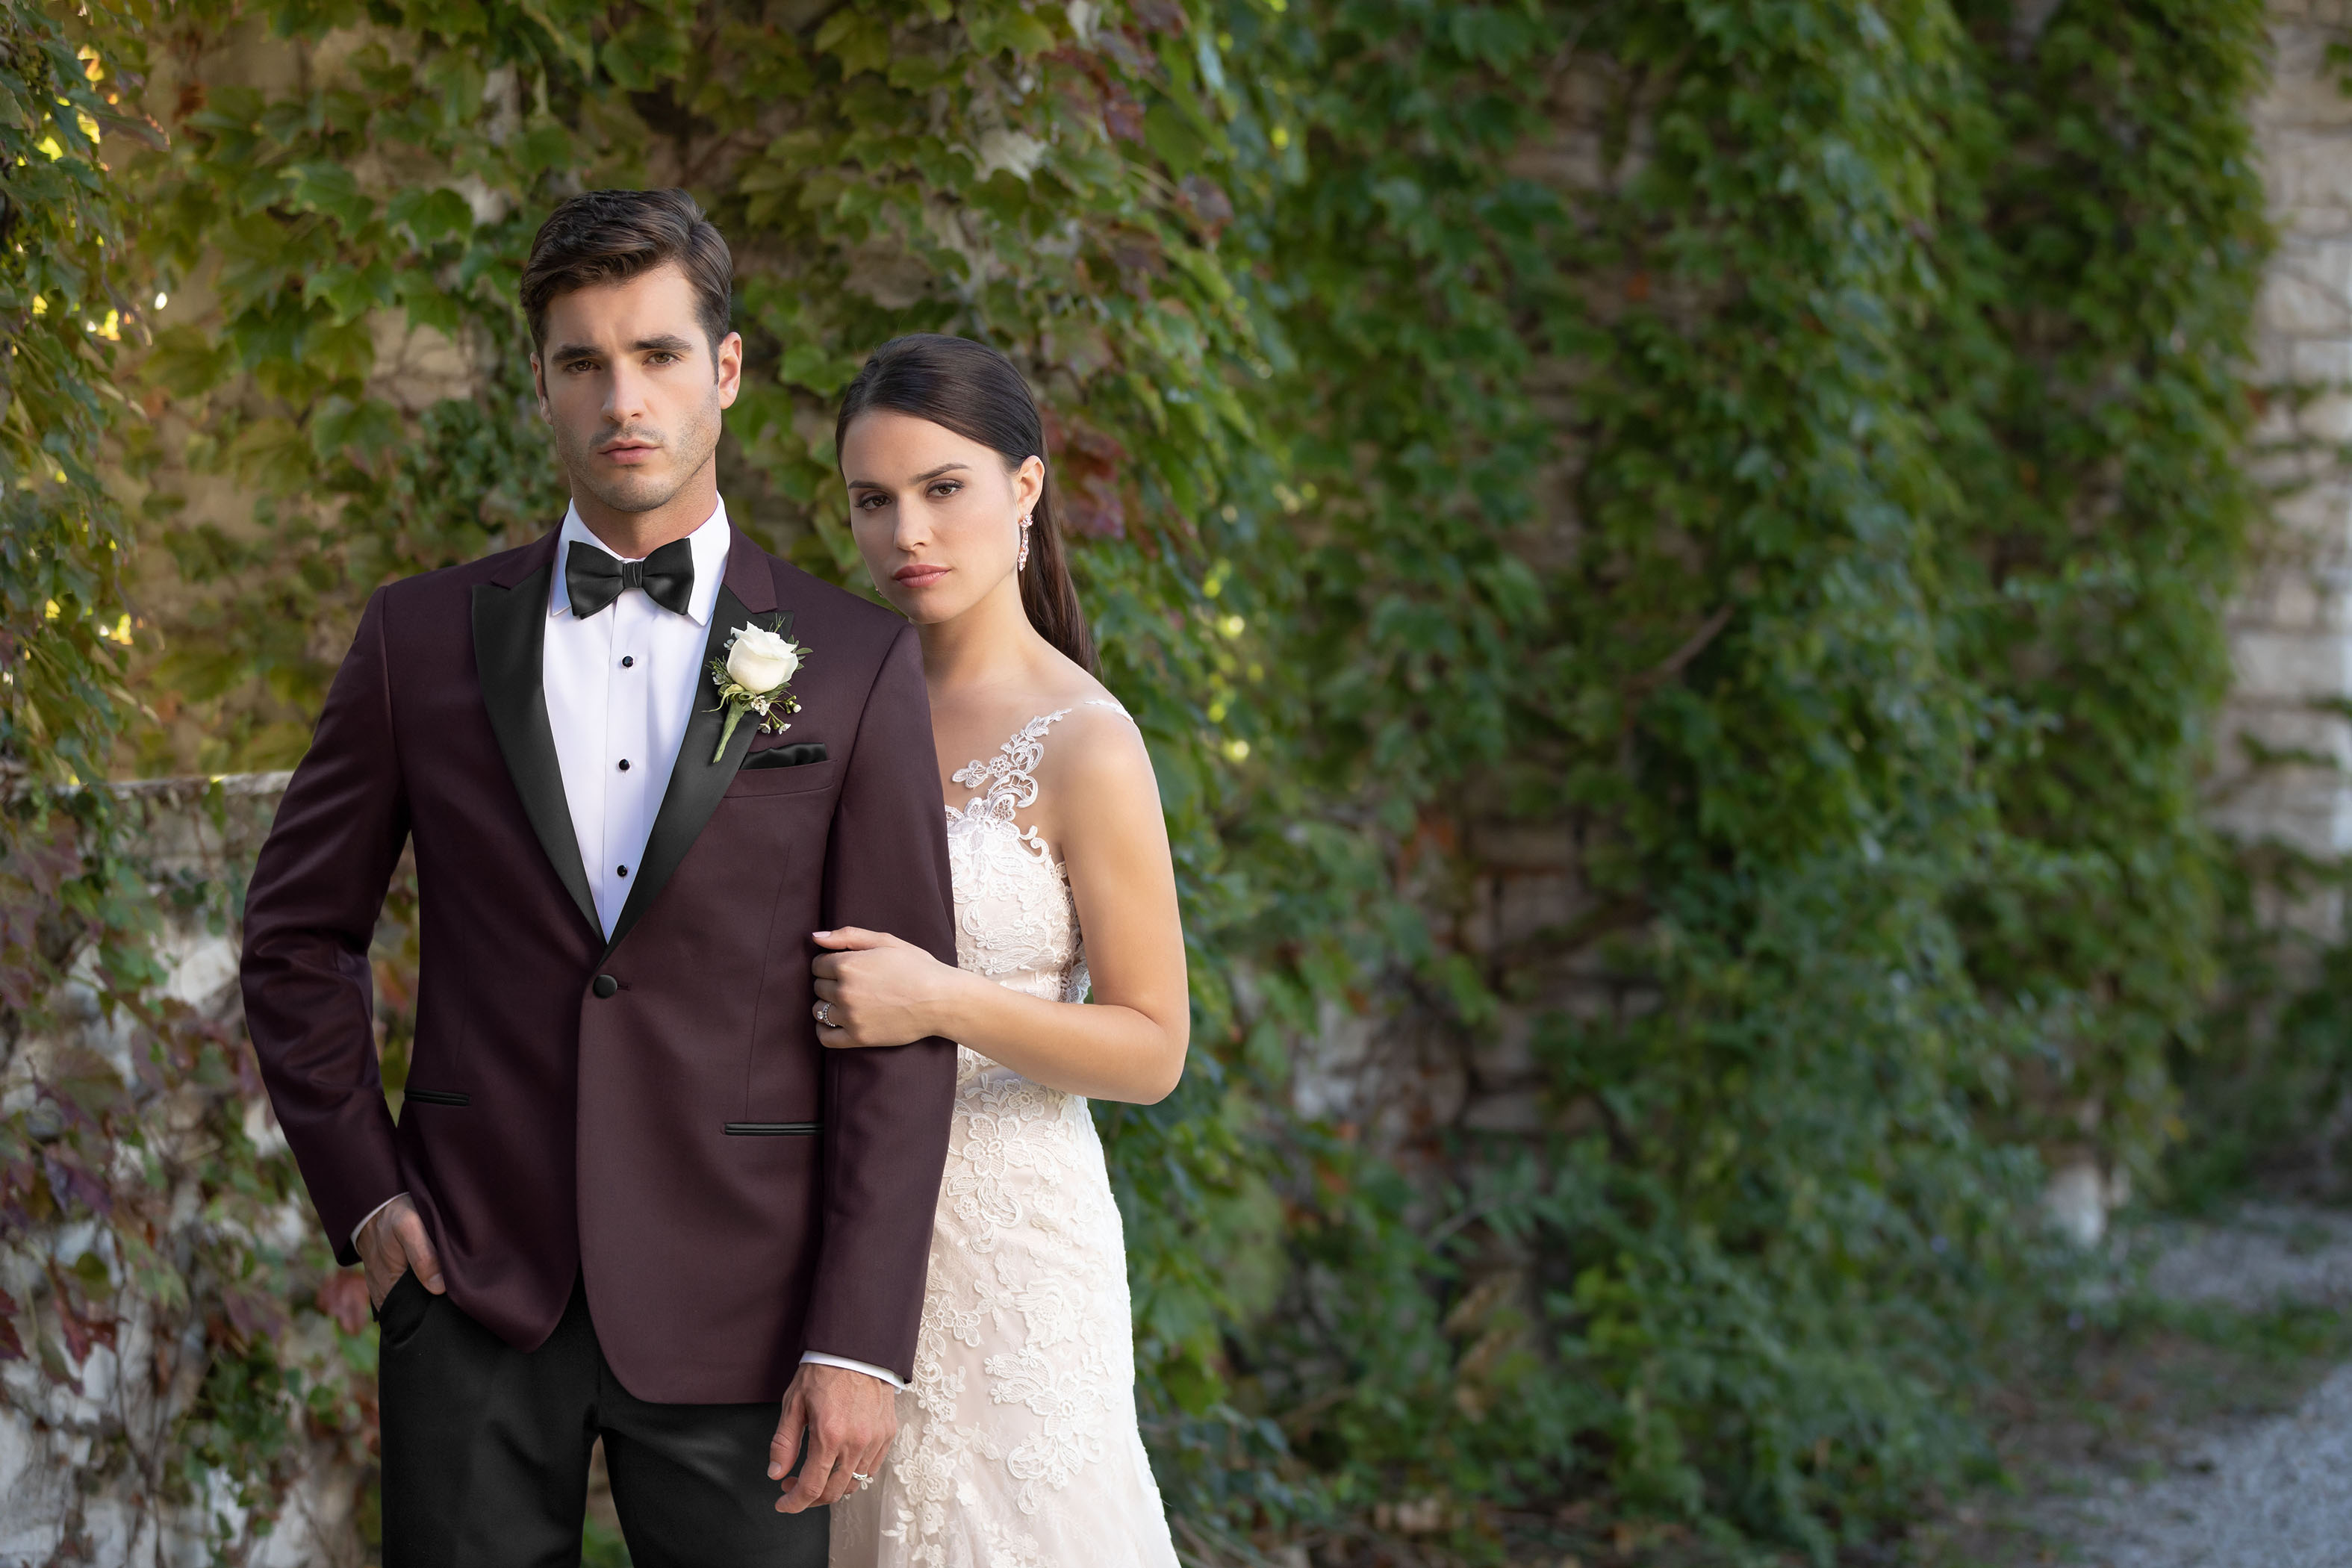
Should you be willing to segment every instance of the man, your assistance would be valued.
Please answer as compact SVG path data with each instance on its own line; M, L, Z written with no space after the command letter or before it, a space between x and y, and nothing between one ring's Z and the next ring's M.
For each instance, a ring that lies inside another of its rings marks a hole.
M573 496L562 527L524 548L383 587L373 596L257 863L247 900L242 981L250 1030L275 1109L341 1263L363 1262L378 1316L387 1568L577 1564L591 1447L601 1435L627 1545L638 1568L823 1564L828 1505L873 1473L895 1430L894 1387L910 1369L953 1089L953 1046L936 1038L895 1050L825 1052L811 1020L811 931L850 925L900 933L952 963L953 929L940 799L917 640L899 618L788 566L731 531L715 486L714 448L740 378L742 341L727 328L732 265L723 240L683 192L596 192L565 202L540 230L521 282L541 404ZM403 845L414 845L423 924L417 1030L400 1121L389 1117L372 1041L368 944Z

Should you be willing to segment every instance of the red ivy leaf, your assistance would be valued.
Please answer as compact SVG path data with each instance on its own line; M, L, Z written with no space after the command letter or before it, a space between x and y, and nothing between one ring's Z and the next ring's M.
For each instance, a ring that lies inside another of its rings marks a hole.
M52 1299L71 1363L78 1367L84 1363L91 1349L99 1344L112 1345L115 1342L115 1323L110 1320L90 1312L77 1304L74 1294L52 1261L47 1270L53 1289Z
M1114 79L1105 83L1103 89L1102 116L1106 132L1113 141L1142 142L1145 110L1123 84Z
M234 1287L223 1293L223 1307L233 1339L241 1347L257 1341L274 1337L286 1326L287 1317L281 1303L269 1296Z
M1136 0L1131 10L1137 21L1151 31L1167 34L1182 34L1189 19L1179 0Z
M330 1275L319 1288L315 1300L320 1310L337 1321L344 1333L353 1335L361 1333L368 1321L371 1305L364 1273L359 1270L342 1269Z
M1092 537L1124 537L1127 510L1123 475L1128 455L1122 444L1110 436L1085 425L1066 424L1049 412L1046 417L1048 446L1055 455L1056 479L1068 526L1077 534Z

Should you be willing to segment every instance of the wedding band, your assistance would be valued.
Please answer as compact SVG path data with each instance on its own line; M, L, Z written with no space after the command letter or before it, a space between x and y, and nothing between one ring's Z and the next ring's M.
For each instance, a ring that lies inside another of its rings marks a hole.
M875 1478L873 1476L852 1471L852 1479L857 1482L861 1490L871 1485Z

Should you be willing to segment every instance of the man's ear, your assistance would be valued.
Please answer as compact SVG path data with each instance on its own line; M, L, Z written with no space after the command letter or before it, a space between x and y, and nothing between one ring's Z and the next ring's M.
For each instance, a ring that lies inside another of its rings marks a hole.
M549 405L544 377L544 367L540 354L534 351L530 360L539 410L543 422L552 423L551 411Z
M718 344L714 358L714 378L719 390L719 399L721 409L730 407L740 393L743 354L743 342L740 333L731 331Z

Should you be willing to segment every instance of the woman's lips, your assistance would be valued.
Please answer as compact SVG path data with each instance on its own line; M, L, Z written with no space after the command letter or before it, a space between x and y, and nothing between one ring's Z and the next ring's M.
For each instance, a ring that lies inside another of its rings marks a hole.
M950 569L945 566L929 563L911 563L897 570L893 574L894 581L910 586L919 587L929 584L947 574Z

